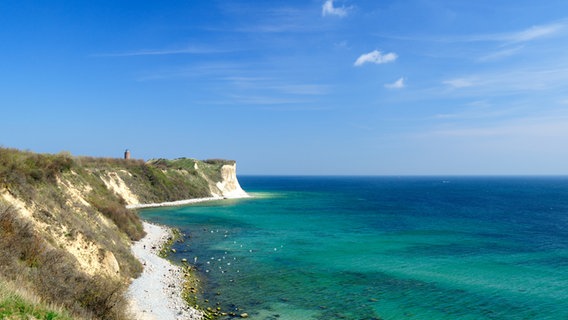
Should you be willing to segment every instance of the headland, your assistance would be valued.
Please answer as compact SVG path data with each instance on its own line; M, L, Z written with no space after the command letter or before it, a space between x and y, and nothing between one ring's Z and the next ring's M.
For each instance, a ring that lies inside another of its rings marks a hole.
M129 315L133 304L128 302L131 297L141 297L134 304L149 318L163 319L164 309L145 305L149 301L167 301L156 297L132 296L128 292L145 292L145 287L160 287L156 293L171 287L180 287L179 269L152 254L151 248L156 247L168 230L143 223L133 208L170 205L183 205L200 201L247 196L238 183L235 161L214 159L202 161L186 158L172 160L158 159L147 161L131 159L76 157L68 153L41 154L13 149L0 148L0 234L0 286L11 288L16 284L28 294L50 304L61 306L62 312L76 319L139 319L139 315ZM177 319L198 319L199 312L189 311L189 316L180 317L186 309L179 300L172 300L167 304ZM168 282L156 282L156 278L169 278Z

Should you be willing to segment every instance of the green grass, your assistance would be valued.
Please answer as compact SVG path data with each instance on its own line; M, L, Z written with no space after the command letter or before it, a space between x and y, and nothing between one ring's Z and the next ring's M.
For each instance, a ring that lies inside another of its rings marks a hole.
M68 320L77 319L77 317L71 317L69 313L65 310L63 308L43 303L37 296L21 288L17 288L12 284L0 279L0 319L19 319L26 320L30 319L53 320Z

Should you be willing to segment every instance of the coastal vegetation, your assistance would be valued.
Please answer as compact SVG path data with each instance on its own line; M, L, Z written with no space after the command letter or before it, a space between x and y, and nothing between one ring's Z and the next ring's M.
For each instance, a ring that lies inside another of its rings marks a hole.
M159 159L150 161L84 157L74 157L68 153L41 154L13 149L0 148L0 289L0 318L69 319L129 319L128 306L125 294L131 280L141 274L142 266L134 257L130 249L131 242L142 238L145 233L140 219L135 211L126 209L127 204L162 202L211 196L215 184L221 180L221 166L235 162L220 160L199 161L185 158L174 160ZM18 290L14 290L14 283L18 283Z
M83 157L78 159L84 169L96 176L100 177L105 175L109 172L116 172L120 177L140 199L139 200L144 203L164 202L195 198L209 197L211 193L210 185L222 180L221 167L226 164L234 164L234 161L224 160L208 160L202 161L186 158L181 158L172 160L166 159L152 159L146 162L139 160L131 160L125 161L121 159Z
M2 203L0 208L0 270L3 278L8 280L2 281L5 287L7 282L18 283L20 287L29 288L28 291L33 292L46 301L61 305L69 310L72 314L85 318L92 318L125 319L125 311L122 307L125 303L123 295L125 288L121 280L114 277L99 275L91 276L81 271L71 255L62 248L55 247L44 237L35 231L32 223L19 217L14 207ZM21 295L13 294L3 298L6 306L1 308L10 309L26 303ZM23 310L37 310L29 305Z
M70 314L60 307L43 303L41 301L37 296L30 292L7 282L3 280L0 280L0 319L30 319L53 320L68 320L77 319L70 316Z

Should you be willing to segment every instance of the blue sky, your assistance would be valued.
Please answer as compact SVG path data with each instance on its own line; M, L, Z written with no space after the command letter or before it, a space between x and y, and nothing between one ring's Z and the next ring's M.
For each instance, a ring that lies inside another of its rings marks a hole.
M0 145L39 152L69 151L75 155L120 156L127 147L135 157L147 159L157 157L229 158L238 160L240 174L354 174L358 175L507 174L568 174L568 1L458 1L415 0L401 1L358 0L248 1L4 1L0 2L0 106L1 110Z

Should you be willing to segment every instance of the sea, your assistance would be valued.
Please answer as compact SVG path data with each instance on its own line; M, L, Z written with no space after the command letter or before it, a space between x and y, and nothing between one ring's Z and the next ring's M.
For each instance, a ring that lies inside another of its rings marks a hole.
M238 179L251 198L215 201L187 206L141 210L141 216L149 221L178 228L186 235L186 242L174 244L176 252L169 258L176 263L184 258L193 263L202 279L205 293L200 301L203 305L238 314L247 313L250 319L418 319L422 320L489 319L568 319L568 177L297 177L243 176Z

